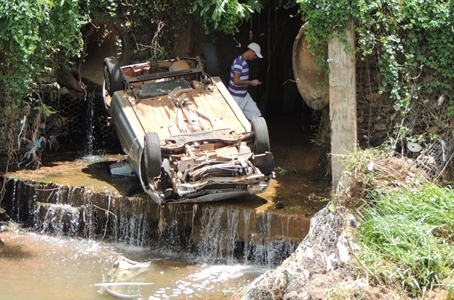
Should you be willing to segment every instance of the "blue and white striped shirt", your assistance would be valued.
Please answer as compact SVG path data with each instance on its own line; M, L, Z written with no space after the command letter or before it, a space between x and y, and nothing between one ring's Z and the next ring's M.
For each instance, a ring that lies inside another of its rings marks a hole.
M231 68L229 84L228 89L232 96L239 97L245 97L247 93L248 89L248 85L244 85L240 86L236 85L233 83L234 73L239 73L240 75L240 80L249 80L249 68L247 63L240 54L233 62Z

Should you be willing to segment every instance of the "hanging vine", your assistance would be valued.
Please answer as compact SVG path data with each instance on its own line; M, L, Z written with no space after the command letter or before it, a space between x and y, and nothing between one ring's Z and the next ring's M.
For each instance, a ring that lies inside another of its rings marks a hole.
M350 19L354 20L357 37L356 50L361 60L373 52L377 54L382 81L381 92L389 87L391 91L391 97L399 101L402 106L406 106L409 97L415 97L418 88L412 85L413 79L423 74L431 73L433 78L430 82L425 83L424 87L446 93L453 87L450 82L454 77L454 62L450 58L454 50L453 17L453 5L452 1L426 0L325 0L321 1L307 0L296 0L299 4L304 19L309 21L306 35L311 49L316 55L318 63L327 69L327 43L334 33L342 33Z
M445 0L323 0L297 0L304 20L309 21L306 33L306 38L318 64L328 71L327 42L335 35L341 36L349 20L354 20L356 39L355 46L356 58L359 63L370 61L369 57L373 56L376 63L376 68L373 81L378 84L378 96L375 101L393 100L392 111L382 113L384 117L394 121L394 131L390 133L385 144L392 149L403 148L407 142L413 142L430 144L440 137L446 144L447 149L454 147L454 138L452 129L454 112L453 82L454 76L454 62L451 58L454 51L454 2ZM371 124L365 131L370 132ZM373 82L370 77L366 82ZM381 104L372 104L377 107Z

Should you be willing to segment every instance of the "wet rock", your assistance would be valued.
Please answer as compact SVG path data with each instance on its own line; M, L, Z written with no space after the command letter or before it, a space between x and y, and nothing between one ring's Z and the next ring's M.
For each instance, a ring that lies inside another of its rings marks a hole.
M2 224L1 229L1 231L10 232L17 232L21 230L21 225L12 221L8 221L8 222Z
M295 279L291 281L290 282L287 286L285 294L288 295L286 294L290 295L294 293L292 292L297 292L301 289L303 285L300 284L298 280Z
M10 218L6 213L5 209L1 208L0 209L0 222L5 222L9 220ZM0 247L4 246L4 242L3 242L0 237ZM4 226L0 227L0 232L3 231L3 227Z
M7 215L6 210L0 207L0 222L5 222L10 220L10 218L8 214Z
M294 291L284 295L283 300L311 300L312 298L310 294L306 292L302 292Z

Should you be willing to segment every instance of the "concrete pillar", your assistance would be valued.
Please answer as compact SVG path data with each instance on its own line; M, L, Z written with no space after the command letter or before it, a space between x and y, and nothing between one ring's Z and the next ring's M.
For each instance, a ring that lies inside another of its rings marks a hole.
M344 169L344 163L343 159L344 155L356 151L357 143L357 122L356 93L355 58L354 52L355 44L353 23L351 20L348 27L345 32L333 37L328 44L328 60L330 66L329 83L329 96L330 112L331 134L331 155L332 175L333 189L336 189L340 177Z

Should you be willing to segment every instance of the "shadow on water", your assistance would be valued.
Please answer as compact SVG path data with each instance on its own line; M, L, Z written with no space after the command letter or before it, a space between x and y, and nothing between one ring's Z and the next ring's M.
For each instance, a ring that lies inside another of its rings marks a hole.
M103 182L111 186L121 194L129 194L127 191L133 186L134 186L139 182L136 177L116 176L112 176L110 173L110 165L122 159L120 157L119 160L100 161L89 164L85 167L81 169L82 173L86 174L86 176L94 181Z
M26 249L25 250L23 245L11 245L7 243L2 246L0 246L0 258L6 258L12 260L21 260L29 258L33 258L33 253Z
M330 199L332 190L330 178L327 174L326 166L327 158L321 148L314 145L312 140L316 139L312 117L313 111L306 108L302 117L297 113L278 117L268 122L271 147L275 160L275 164L276 178L272 186L271 196L268 200L275 206L282 207L282 213L295 213L309 217L326 205Z

